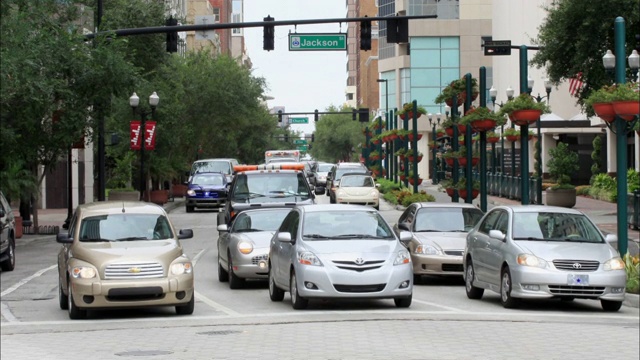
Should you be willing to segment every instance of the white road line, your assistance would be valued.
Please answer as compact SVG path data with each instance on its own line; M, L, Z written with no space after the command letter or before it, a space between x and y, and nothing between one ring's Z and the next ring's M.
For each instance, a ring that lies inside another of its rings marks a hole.
M9 308L5 303L1 303L0 306L0 312L1 316L11 323L19 322L19 320L14 316Z
M461 309L446 306L430 302L414 299L411 301L423 304L441 308L451 311L459 313L467 313L469 312Z
M51 267L45 268L26 278L15 284L8 289L0 293L0 297L3 297L11 293L16 290L20 287L28 282L33 279L40 276L46 272L53 269L57 268L57 265L52 265Z
M230 309L222 305L217 303L210 299L195 291L196 298L200 301L201 301L205 303L216 310L224 312L232 316L240 316L241 314Z
M207 249L203 249L195 255L192 261L194 268L195 266L199 260L200 257L205 253Z

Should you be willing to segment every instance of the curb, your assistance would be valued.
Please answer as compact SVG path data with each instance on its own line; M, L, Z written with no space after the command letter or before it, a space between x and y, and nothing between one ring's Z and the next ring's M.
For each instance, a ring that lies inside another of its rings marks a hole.
M623 301L623 305L626 306L634 308L639 308L640 299L640 295L636 294L632 294L626 293L625 296L625 300Z

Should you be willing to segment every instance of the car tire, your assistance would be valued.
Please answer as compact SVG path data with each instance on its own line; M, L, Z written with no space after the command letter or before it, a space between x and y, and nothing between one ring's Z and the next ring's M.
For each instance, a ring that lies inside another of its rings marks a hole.
M473 263L470 259L466 267L465 278L465 288L466 294L469 299L481 299L484 293L484 289L473 286L473 281L475 278L475 270L473 266Z
M175 307L177 316L178 315L189 315L193 314L195 306L195 292L191 295L191 300L187 303L183 305L178 305Z
M194 206L186 206L186 211L187 213L191 213L194 212Z
M15 241L13 238L9 238L9 242L7 250L6 250L8 257L6 260L0 263L0 268L4 271L13 271L15 267L16 260L15 249Z
M508 267L505 267L502 272L501 276L500 297L500 301L504 308L514 308L518 307L519 303L519 299L511 297L512 285L512 278Z
M623 303L622 301L617 301L607 300L601 299L601 305L604 311L609 312L614 312L618 311L621 307Z
M230 254L228 254L228 261L227 259L228 267L228 271L227 271L229 279L229 285L230 289L239 289L244 287L244 279L239 277L234 273L233 268L232 259Z
M69 318L74 320L78 319L82 319L86 318L87 313L86 310L77 307L73 299L72 286L71 281L67 281L67 285L68 293L67 292L68 299L68 310Z
M416 285L421 284L422 282L422 276L418 274L414 274L413 277L413 284Z
M220 258L218 256L218 278L219 282L225 282L229 281L229 275L225 269L222 266L220 262Z
M296 278L295 271L292 271L290 278L290 287L291 301L293 309L298 310L307 308L308 304L308 300L300 296L297 287L297 283Z
M395 298L394 297L394 302L397 308L409 308L412 302L412 296L407 296L409 297Z
M69 302L68 296L64 294L62 284L59 279L59 290L58 288L59 305L61 310L68 310Z
M269 276L269 294L271 301L276 302L278 302L283 301L284 297L284 290L280 289L275 283L275 281L270 265Z

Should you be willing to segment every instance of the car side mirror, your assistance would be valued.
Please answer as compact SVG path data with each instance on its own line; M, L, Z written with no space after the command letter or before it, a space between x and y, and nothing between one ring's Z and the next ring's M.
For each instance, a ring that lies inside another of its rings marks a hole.
M191 238L193 237L193 233L192 229L180 229L178 235L178 239L186 239Z
M217 226L217 230L220 232L228 232L229 230L228 226L226 224L222 224Z
M277 235L277 237L278 241L291 243L292 242L291 233L287 232L279 232Z
M409 231L410 231L410 229L407 223L403 222L402 223L398 223L398 228L402 230Z
M59 232L56 236L56 240L58 243L67 244L73 243L73 239L68 232Z
M499 230L490 230L489 233L490 238L498 239L499 240L504 241L506 237L504 233L503 233Z
M69 225L67 222L63 223L62 228L62 229L67 230L69 229Z
M617 235L611 234L607 234L605 237L605 241L610 245L617 248L618 239Z
M404 246L408 248L409 246L409 244L412 238L412 234L408 231L400 231L399 236L400 241Z

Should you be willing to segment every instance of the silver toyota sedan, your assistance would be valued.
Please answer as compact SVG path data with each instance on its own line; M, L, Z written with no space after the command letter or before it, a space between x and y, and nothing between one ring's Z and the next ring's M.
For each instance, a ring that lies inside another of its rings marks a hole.
M263 208L265 209L246 210L235 217L228 228L226 224L218 225L219 234L217 247L218 251L218 278L220 282L228 282L231 289L242 288L246 279L267 279L268 275L267 262L270 241L274 233L280 226L282 221L289 212L291 208Z
M286 217L271 241L269 255L269 294L272 301L283 301L285 291L290 292L293 309L305 309L310 299L330 299L343 298L376 299L393 298L397 307L409 307L412 300L412 270L410 254L400 241L410 241L411 233L402 231L398 237L375 209L356 205L335 204L337 205L309 205L295 207Z
M501 206L491 209L467 236L464 258L466 292L469 299L481 299L485 288L499 293L502 305L507 308L517 307L521 299L559 298L564 300L583 299L599 300L604 311L619 311L625 296L626 276L624 263L610 243L617 241L617 236L610 234L605 237L587 216L580 211L558 207L534 205L520 206Z

